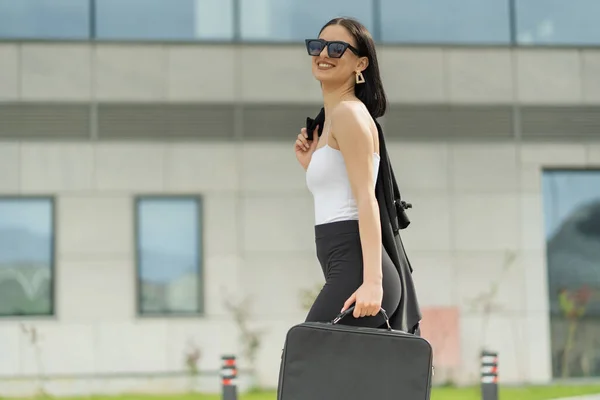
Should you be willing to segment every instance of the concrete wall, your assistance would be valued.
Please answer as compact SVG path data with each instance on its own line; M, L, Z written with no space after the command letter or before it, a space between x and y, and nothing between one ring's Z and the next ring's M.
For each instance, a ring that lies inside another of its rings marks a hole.
M111 101L144 100L148 101L253 102L320 102L320 94L317 83L310 73L310 60L302 46L170 45L68 44L0 43L0 100L49 101L85 101L94 100ZM379 55L384 82L391 102L478 103L571 104L600 102L600 51L593 49L539 49L403 47L380 46Z
M84 142L0 141L0 194L53 194L57 196L57 318L0 321L0 375L11 378L38 373L35 355L20 331L20 322L37 326L42 333L42 358L46 374L153 373L183 369L183 353L190 337L203 349L202 369L218 369L220 353L239 351L237 332L222 303L227 293L252 296L254 325L266 331L258 362L261 384L275 386L285 331L305 317L297 293L323 280L314 252L311 198L289 143L249 142ZM460 367L453 376L460 383L475 382L478 376L477 348L484 342L501 352L503 382L546 382L551 379L547 287L540 179L543 166L600 166L600 143L451 142L404 142L388 144L404 197L415 205L410 214L413 224L403 233L423 306L457 306L460 311ZM190 101L212 103L259 102L318 103L320 94L301 46L134 46L71 44L1 44L0 49L0 101ZM479 103L586 104L600 100L600 52L573 50L526 50L381 47L380 53L386 86L392 103ZM205 238L206 316L201 318L138 318L135 313L135 285L133 195L146 193L199 193L205 197ZM483 314L469 304L499 276L507 251L516 253L515 265L504 278L498 297L499 309L491 317L487 334L482 333ZM65 393L139 388L139 379L120 386L109 379L100 383L86 379L55 382L52 391ZM0 381L0 394L21 393L32 388L28 382ZM217 376L207 385L219 385Z

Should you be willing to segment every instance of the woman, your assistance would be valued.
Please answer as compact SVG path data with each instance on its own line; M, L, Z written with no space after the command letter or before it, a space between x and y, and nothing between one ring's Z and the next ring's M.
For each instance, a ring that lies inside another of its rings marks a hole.
M373 119L384 115L386 108L386 97L382 86L373 38L364 26L353 19L337 18L330 21L322 28L318 39L306 40L307 51L312 58L312 73L321 84L324 102L325 118L322 136L318 138L318 126L310 139L305 127L295 142L296 157L306 172L307 185L314 198L317 255L327 281L307 314L307 322L328 322L354 304L354 311L339 322L344 324L369 327L380 327L386 322L379 312L382 307L390 318L399 306L401 294L401 281L397 270L382 246L381 229L378 204L375 195L375 186L380 162L378 132Z

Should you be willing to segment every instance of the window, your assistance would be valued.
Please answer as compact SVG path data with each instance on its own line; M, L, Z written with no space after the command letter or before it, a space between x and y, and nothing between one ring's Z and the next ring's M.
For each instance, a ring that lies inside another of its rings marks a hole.
M195 29L195 37L204 40L232 40L234 36L234 11L233 0L196 0L195 5L196 24Z
M88 0L0 0L0 37L12 39L33 39L37 38L48 39L89 39L90 27L90 9Z
M139 197L136 203L138 293L138 310L141 315L188 314L198 314L203 312L201 254L201 215L202 206L201 199L197 197Z
M600 377L600 295L600 170L546 170L543 175L544 218L547 247L547 263L548 273L553 371L554 376L558 378L591 377Z
M30 316L53 315L54 234L54 203L52 198L0 198L0 316Z
M546 44L569 45L581 45L600 44L600 26L597 19L600 14L600 2L596 0L578 0L574 1L554 0L516 0L517 22L517 40L519 44L526 45Z
M233 11L232 0L96 0L96 37L100 39L121 40L180 40L185 41L201 39L216 40L229 40L233 38Z
M486 44L510 44L510 23L509 0L462 0L458 1L438 0L419 1L411 0L381 0L381 39L385 42L408 43L441 43Z
M301 1L293 0L240 0L241 10L241 40L252 41L284 42L295 41L302 41L306 38L316 37L322 27L329 19L339 16L348 16L357 18L370 30L374 28L373 17L373 6L372 1L362 0L305 0Z

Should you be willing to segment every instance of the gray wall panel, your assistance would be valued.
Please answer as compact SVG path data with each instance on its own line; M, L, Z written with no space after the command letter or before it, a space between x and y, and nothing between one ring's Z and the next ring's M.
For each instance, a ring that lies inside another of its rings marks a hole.
M540 138L544 137L561 138L596 138L600 139L600 107L596 106L583 107L571 106L528 106L522 108L521 114L522 126L522 133L524 138L535 137Z
M386 115L385 126L386 135L391 138L435 138L448 139L468 137L481 138L509 138L513 136L512 115L512 108L508 106L459 106L437 105L392 105Z
M306 117L314 117L320 110L321 104L243 104L238 114L234 104L174 103L101 103L97 104L69 103L0 103L0 138L9 139L67 138L87 140L94 137L100 140L141 140L145 139L162 140L219 140L228 141L236 139L251 141L258 140L292 141L305 125ZM508 105L459 105L391 104L382 124L389 139L436 139L451 140L474 139L510 139L520 136L524 139L557 138L600 139L600 106L519 106L519 135L514 132L515 118L513 107ZM236 126L242 128L236 135Z
M0 103L0 138L88 138L90 129L90 104L48 103Z
M0 54L6 56L6 71L0 71L0 88L5 87L8 94L0 98L28 100L130 102L175 102L198 101L213 103L312 103L321 100L319 85L311 73L311 61L300 43L271 45L143 43L44 43L6 42L1 44ZM448 46L412 46L378 45L378 53L383 81L391 103L460 104L480 103L490 105L515 102L547 105L599 103L598 49L545 49L481 47L464 49ZM18 87L9 82L19 81Z
M306 117L314 118L319 112L322 106L318 104L312 105L294 105L262 104L260 105L245 105L243 108L243 136L247 139L264 139L287 140L293 140L300 131L306 125Z
M231 139L234 135L234 105L177 104L162 104L148 103L142 104L120 103L103 103L98 105L98 139L141 139L145 138L176 139L198 138L209 139Z

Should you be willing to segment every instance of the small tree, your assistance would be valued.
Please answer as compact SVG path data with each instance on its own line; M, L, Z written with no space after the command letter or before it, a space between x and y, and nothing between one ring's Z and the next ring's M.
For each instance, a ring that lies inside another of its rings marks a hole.
M487 344L488 327L491 315L495 312L501 311L504 308L496 300L499 289L506 275L514 265L517 255L515 251L506 250L505 258L499 275L492 281L487 289L468 301L472 310L481 312L483 314L482 323L482 331L479 349L482 351L486 350ZM519 351L515 348L516 357L518 360L521 356ZM513 325L513 335L516 335L515 331L516 327ZM519 367L523 365L523 362L518 362ZM522 372L520 375L523 376ZM516 338L514 338L516 343Z
M38 387L36 396L41 397L46 397L47 393L45 392L44 385L45 375L44 366L42 358L42 349L40 340L41 338L37 329L35 326L28 326L22 323L20 324L21 332L26 338L28 342L34 350L35 358L37 369Z
M560 309L568 322L568 332L562 356L562 378L568 378L570 374L569 361L569 357L575 341L575 335L579 322L584 315L592 298L592 292L589 287L584 285L575 291L571 292L564 288L559 291L558 297Z
M299 294L299 298L302 308L306 311L310 310L316 298L320 292L322 288L322 284L316 284L312 287L307 289L301 289Z
M240 332L240 340L242 347L242 353L249 364L253 382L256 382L256 361L258 353L260 349L262 337L266 331L254 328L250 326L251 312L252 303L248 296L238 301L233 301L228 298L224 301L227 309L231 314Z
M189 378L190 392L194 392L197 380L196 378L200 375L199 363L201 358L201 351L190 338L186 347L185 354L185 366L187 370Z
M502 306L496 302L496 298L503 279L506 273L513 267L516 256L515 252L511 251L507 251L505 257L502 268L498 277L492 281L487 289L476 296L469 301L472 310L480 311L483 315L482 326L482 342L481 349L485 347L489 322L492 313L502 310Z

